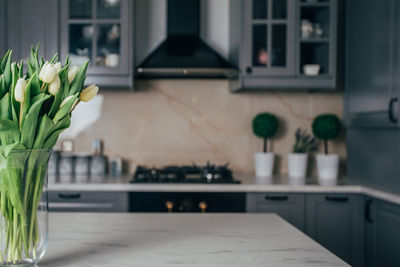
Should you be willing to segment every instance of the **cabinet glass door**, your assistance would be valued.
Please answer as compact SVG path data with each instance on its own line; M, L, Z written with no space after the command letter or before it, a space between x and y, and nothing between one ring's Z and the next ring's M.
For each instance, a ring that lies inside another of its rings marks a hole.
M293 34L289 33L293 31L294 0L253 0L251 1L246 1L247 9L251 15L247 17L246 21L248 21L247 40L252 40L246 49L249 53L246 66L247 71L253 74L268 75L288 75L294 73L294 55Z
M126 30L127 25L123 23L125 22L128 15L126 6L127 2L123 0L69 0L64 2L64 8L69 11L67 15L61 13L64 16L62 28L66 31L62 33L62 53L64 57L68 53L73 64L80 65L90 59L90 66L87 73L103 74L113 74L120 73L127 68L126 56L128 43L125 39L128 34L123 34Z

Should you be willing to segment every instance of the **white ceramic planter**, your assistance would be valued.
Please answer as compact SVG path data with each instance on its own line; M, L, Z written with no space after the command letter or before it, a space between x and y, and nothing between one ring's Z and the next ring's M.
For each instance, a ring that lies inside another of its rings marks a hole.
M290 178L305 178L307 169L308 155L307 153L292 153L288 154L288 174Z
M274 153L272 152L267 153L259 152L254 154L254 158L255 170L256 176L261 177L268 177L272 176L274 163Z
M322 185L326 185L330 186L338 184L337 183L338 176L339 162L339 155L335 154L319 154L315 157L317 157L317 167L319 179L319 184Z

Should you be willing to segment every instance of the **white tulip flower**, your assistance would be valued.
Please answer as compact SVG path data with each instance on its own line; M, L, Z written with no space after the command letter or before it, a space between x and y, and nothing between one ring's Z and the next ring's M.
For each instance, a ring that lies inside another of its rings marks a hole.
M65 98L60 105L60 108L62 108L70 99L74 97L75 96L69 96Z
M77 73L79 69L79 66L72 66L68 71L68 79L69 83L72 83L73 79L74 80Z
M79 97L81 101L86 102L87 102L94 98L97 94L99 89L99 87L93 84L89 86L82 90Z
M53 80L49 85L48 87L48 91L51 95L55 96L58 92L61 86L61 82L59 77L58 74L57 74Z
M58 71L54 64L52 64L48 62L46 62L43 66L39 74L39 79L45 83L51 83L55 77L58 73Z
M54 64L54 66L57 70L57 72L61 72L60 71L62 67L61 62L58 62Z
M25 99L25 93L27 85L25 79L21 78L20 77L17 81L15 88L14 95L16 101L20 103L24 103Z

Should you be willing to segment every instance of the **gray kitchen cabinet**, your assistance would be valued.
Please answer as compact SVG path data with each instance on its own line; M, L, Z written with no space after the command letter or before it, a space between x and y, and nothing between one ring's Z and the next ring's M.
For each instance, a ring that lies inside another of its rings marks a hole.
M399 113L398 105L399 81L399 41L400 34L398 30L400 23L400 2L396 0L352 0L346 2L345 51L346 56L345 67L345 122L347 126L357 128L373 127L386 128L396 128L400 126L397 120Z
M360 195L326 194L307 194L306 205L307 215L306 219L307 223L306 231L308 235L336 255L348 263L353 266L363 266L364 261L364 197Z
M239 76L230 80L231 91L248 90L281 89L335 89L339 87L341 76L337 69L341 62L341 54L338 48L340 23L339 18L340 0L309 1L301 0L236 0L231 2L230 11L231 15L230 59L239 69ZM305 74L305 65L319 65L320 69L317 75ZM308 24L311 28L307 35L302 29L302 24Z
M133 1L125 0L114 1L90 0L61 0L60 25L60 53L62 57L69 55L72 63L79 65L89 60L91 61L87 72L88 76L86 80L87 84L95 83L101 86L108 87L116 87L131 88L133 85Z
M69 192L71 191L49 191L49 210L52 211L77 212L129 212L129 198L127 192L101 192L79 191Z
M0 57L2 57L5 53L7 51L6 46L6 4L6 0L0 0L0 37L1 35L0 42Z
M40 42L40 51L39 55L50 59L58 50L58 1L48 0L32 0L28 1L20 0L5 0L0 2L0 31L1 40L0 41L0 52L5 51L9 49L13 49L13 60L17 61L28 58L31 50L31 46L35 46ZM1 21L2 19L6 21L5 27Z
M299 229L305 232L305 198L304 194L268 193L248 193L246 201L246 212L263 213L276 213Z
M400 253L398 245L400 238L400 206L386 202L374 199L367 200L366 229L366 266L370 267L387 266L400 266Z

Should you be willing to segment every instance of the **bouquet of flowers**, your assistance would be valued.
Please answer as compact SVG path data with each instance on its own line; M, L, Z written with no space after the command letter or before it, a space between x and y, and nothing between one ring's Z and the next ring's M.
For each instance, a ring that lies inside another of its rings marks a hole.
M83 88L89 61L81 66L71 66L68 56L63 66L56 55L48 62L38 58L38 46L31 50L30 57L26 60L27 73L23 72L24 62L12 63L12 51L8 51L0 60L0 263L18 263L24 258L37 258L39 238L37 211L47 170L47 165L51 152L61 132L70 127L71 113L81 101L86 102L92 99L98 93L98 87L94 85Z

